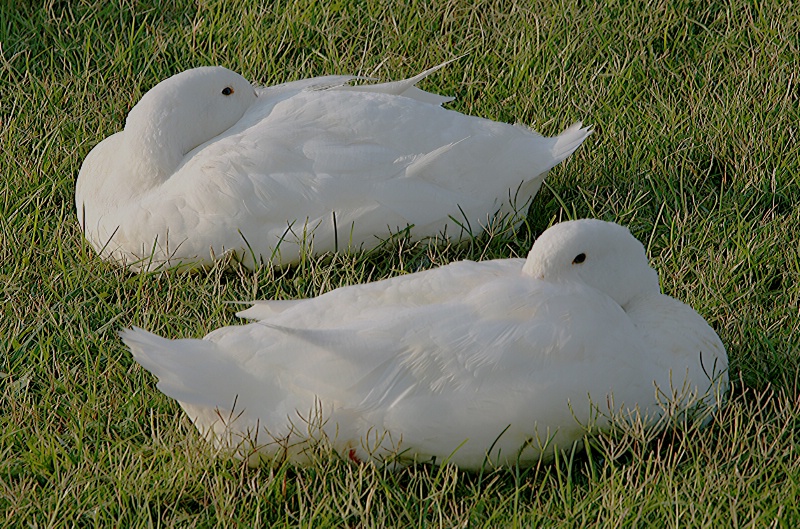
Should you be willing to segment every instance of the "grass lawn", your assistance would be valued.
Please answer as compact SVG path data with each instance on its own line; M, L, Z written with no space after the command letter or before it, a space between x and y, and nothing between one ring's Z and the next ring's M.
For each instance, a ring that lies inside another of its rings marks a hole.
M267 526L618 526L797 527L800 523L800 403L797 396L800 359L800 148L800 4L788 2L611 1L593 8L580 1L459 0L394 2L374 0L348 2L216 0L88 0L36 2L0 2L0 311L0 525L32 527ZM197 337L236 320L230 300L315 296L338 286L386 278L464 258L479 259L525 255L536 236L558 219L596 217L627 225L646 246L666 292L692 305L716 330L729 350L733 387L730 402L708 429L687 428L657 437L629 430L588 442L589 450L529 469L487 470L479 474L422 465L395 473L340 461L322 451L315 466L248 469L234 459L216 458L175 403L157 392L154 379L134 363L115 333L134 324L171 337ZM158 81L189 67L220 63L263 85L318 75L352 73L396 80L460 55L466 56L422 82L425 89L458 97L449 108L501 121L525 123L550 136L578 119L595 126L595 132L569 161L553 170L521 230L481 236L465 246L434 249L402 242L369 254L309 259L289 270L216 270L193 275L131 275L100 261L82 238L73 205L74 183L83 158L101 139L121 129L128 110Z

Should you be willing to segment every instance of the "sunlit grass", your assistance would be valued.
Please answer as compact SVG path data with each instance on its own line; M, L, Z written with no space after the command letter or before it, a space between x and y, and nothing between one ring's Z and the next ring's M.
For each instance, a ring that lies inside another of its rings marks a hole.
M578 2L382 2L246 1L84 2L4 3L0 6L0 278L0 524L16 526L419 526L795 526L798 518L800 404L797 389L800 336L800 189L798 161L800 13L793 3L610 2L597 7ZM343 462L322 451L312 467L247 468L235 460L215 457L174 402L157 392L153 378L134 364L115 333L134 324L171 336L196 337L235 321L233 300L310 297L340 286L396 276L462 259L483 259L525 255L535 237L554 221L594 216L628 225L646 247L666 292L694 306L720 335L730 354L733 391L730 402L707 430L690 427L654 437L628 430L590 441L589 450L528 469L491 470L472 475L450 467L416 466L400 472ZM192 275L131 275L100 261L82 239L73 206L74 181L83 158L98 141L122 128L127 111L157 81L194 65L221 64L265 85L316 75L351 73L396 80L460 55L466 56L424 81L423 88L458 97L450 108L493 119L528 124L549 135L579 119L594 126L596 131L567 163L553 170L520 230L481 236L464 246L433 248L400 240L369 254L325 256L286 270L217 269Z

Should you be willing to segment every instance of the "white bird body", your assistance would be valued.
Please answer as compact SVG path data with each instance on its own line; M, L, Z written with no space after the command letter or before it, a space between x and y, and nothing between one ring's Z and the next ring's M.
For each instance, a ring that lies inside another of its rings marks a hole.
M218 329L201 340L168 340L138 329L121 332L136 361L159 378L158 389L179 402L201 432L219 446L251 460L287 457L302 463L309 445L323 437L341 455L363 461L383 461L402 454L398 461L448 461L468 469L479 468L487 459L494 464L529 464L583 438L589 426L606 427L609 415L638 413L650 423L660 418L669 399L680 409L700 401L714 408L727 387L727 355L717 335L693 309L659 292L658 276L649 266L642 246L623 228L603 221L581 221L558 224L539 237L528 258L458 263L374 283L340 288L308 300L260 302L239 314L256 322ZM571 264L578 254L584 254L585 262Z
M195 68L171 77L150 90L130 112L124 130L99 143L85 159L76 184L76 208L85 235L102 257L123 263L135 270L179 265L185 269L208 265L227 252L234 252L248 267L259 261L276 265L296 262L304 246L318 253L343 249L370 248L411 225L413 238L462 234L456 220L477 234L497 212L508 215L515 207L522 211L538 190L547 171L568 157L591 132L577 123L555 138L545 138L524 126L499 123L442 109L447 98L419 90L413 85L441 65L405 81L352 87L346 84L355 77L329 75L255 90L242 76L220 67Z

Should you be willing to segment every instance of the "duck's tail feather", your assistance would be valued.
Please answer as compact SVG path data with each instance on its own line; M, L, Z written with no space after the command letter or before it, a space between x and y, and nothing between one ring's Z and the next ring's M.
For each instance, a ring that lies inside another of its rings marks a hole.
M218 394L219 387L247 377L235 363L227 362L215 343L207 340L188 339L174 340L166 339L142 329L134 327L120 331L119 335L132 354L137 363L158 378L157 388L168 396L184 403L212 408L229 404L226 399L222 403Z
M552 149L552 154L556 162L554 165L561 162L572 154L585 140L592 132L592 127L582 127L582 122L578 121L566 129L558 135Z

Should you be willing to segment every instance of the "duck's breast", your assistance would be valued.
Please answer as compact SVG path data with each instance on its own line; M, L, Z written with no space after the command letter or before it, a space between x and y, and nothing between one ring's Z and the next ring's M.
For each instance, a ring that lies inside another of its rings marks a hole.
M646 298L630 309L633 321L646 342L649 355L650 377L658 388L659 399L666 405L670 399L687 406L701 399L714 408L728 390L728 357L720 338L702 317L691 307L671 297L664 295L657 295Z

